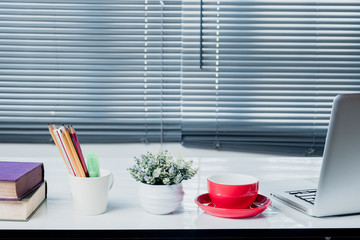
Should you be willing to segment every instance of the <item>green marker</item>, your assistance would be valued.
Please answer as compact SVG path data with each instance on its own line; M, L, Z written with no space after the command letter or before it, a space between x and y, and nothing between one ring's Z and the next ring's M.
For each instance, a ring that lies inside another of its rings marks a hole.
M89 177L99 177L99 168L100 170L99 164L98 157L96 153L94 152L89 152L87 156L87 166L89 174Z

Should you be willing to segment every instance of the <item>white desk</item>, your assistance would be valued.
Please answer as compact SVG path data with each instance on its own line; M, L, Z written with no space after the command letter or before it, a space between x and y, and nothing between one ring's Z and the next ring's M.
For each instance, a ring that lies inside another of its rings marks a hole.
M155 151L160 150L160 145L124 144L82 144L84 153L94 151L98 153L102 168L110 169L114 173L115 183L109 195L108 209L106 213L98 216L78 216L73 213L66 168L55 145L49 144L0 144L1 160L28 161L39 161L45 164L45 178L48 183L48 197L46 201L37 211L28 222L21 222L1 221L0 230L27 230L31 229L44 230L86 230L90 229L105 230L136 230L131 233L141 233L137 230L189 230L190 232L213 229L223 230L230 229L247 233L252 230L259 233L259 229L267 234L273 230L277 235L281 229L286 232L303 230L306 236L310 229L315 231L311 234L326 235L337 234L334 229L341 235L345 233L350 228L358 233L360 228L360 215L322 218L313 218L291 209L273 199L273 204L263 213L254 217L242 219L227 219L214 217L205 213L194 203L194 199L197 195L207 192L206 178L211 175L222 173L243 173L257 176L260 180L260 193L269 196L269 185L273 180L299 178L312 178L318 176L321 164L321 158L306 158L275 155L190 149L184 148L177 144L165 144L162 149L167 149L175 154L181 152L185 158L193 160L200 168L199 172L193 179L183 182L185 194L182 206L174 214L164 215L153 215L146 212L139 206L137 195L137 182L132 178L125 169L133 164L133 157L150 150Z

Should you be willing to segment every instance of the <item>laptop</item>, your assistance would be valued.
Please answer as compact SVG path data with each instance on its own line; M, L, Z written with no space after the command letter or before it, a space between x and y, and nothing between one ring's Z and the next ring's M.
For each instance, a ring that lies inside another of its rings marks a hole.
M271 194L274 198L287 205L311 216L319 217L360 213L360 112L360 94L340 94L335 97L333 103L328 131L327 134L319 179L315 181L313 180L301 180L294 182L294 186L289 188L288 181L282 188L281 184L272 190Z

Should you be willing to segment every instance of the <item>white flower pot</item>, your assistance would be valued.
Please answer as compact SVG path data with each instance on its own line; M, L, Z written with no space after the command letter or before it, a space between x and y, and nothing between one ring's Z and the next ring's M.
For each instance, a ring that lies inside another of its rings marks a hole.
M138 193L140 204L146 211L155 214L168 214L174 212L180 205L183 199L184 193L182 183L175 185L152 185L140 183Z

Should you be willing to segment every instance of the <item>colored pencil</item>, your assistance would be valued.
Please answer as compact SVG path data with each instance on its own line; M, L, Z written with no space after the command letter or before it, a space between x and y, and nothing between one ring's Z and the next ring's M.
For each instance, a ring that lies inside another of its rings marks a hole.
M61 155L70 175L73 175L73 173L74 172L70 171L69 165L66 159L65 159L62 147L60 146L57 138L54 132L54 127L49 124L48 123L48 128L53 140L55 143Z
M75 147L76 152L80 160L82 166L85 173L86 177L90 177L89 176L88 170L86 166L85 159L82 152L78 138L74 128L72 126L68 128L70 133L71 138Z
M64 143L66 149L75 169L76 175L79 177L86 177L83 169L78 158L68 132L65 126L62 126L60 129L62 140Z
M56 129L53 131L63 151L64 156L67 164L65 165L69 165L71 169L72 174L70 175L77 176L77 174L74 167L69 154L65 146L66 145L64 141L63 142L62 134L60 129Z
M63 123L63 127L57 128L55 124L48 124L48 128L51 135L62 157L70 175L78 177L89 177L89 172L87 168L83 154L80 145L80 143L75 130L71 125L67 128Z

